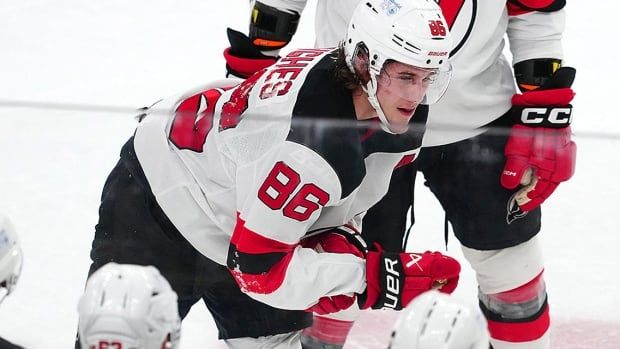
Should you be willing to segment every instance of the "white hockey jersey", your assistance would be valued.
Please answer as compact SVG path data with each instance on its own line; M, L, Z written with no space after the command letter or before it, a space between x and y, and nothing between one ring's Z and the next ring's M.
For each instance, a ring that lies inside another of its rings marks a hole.
M413 161L421 145L427 109L421 106L412 119L418 131L395 136L382 131L374 120L364 123L361 128L349 127L356 119L351 93L334 80L336 50L332 49L307 49L293 51L274 65L254 75L234 88L204 88L156 104L137 128L134 138L135 151L155 198L172 223L193 246L207 257L229 268L243 291L258 300L282 309L306 309L324 296L363 292L365 288L365 261L352 255L321 253L299 246L299 242L309 231L348 224L359 225L362 215L386 193L392 171L400 165Z
M502 116L511 106L510 98L516 92L511 66L503 55L504 37L507 33L514 63L535 58L563 58L561 42L565 16L564 10L549 13L510 10L506 0L436 0L441 7L453 37L454 44L450 61L453 67L453 76L446 94L438 103L431 106L427 132L424 138L424 147L451 143L482 133L481 127ZM318 0L315 19L316 47L335 47L345 37L347 25L359 0ZM303 11L307 0L258 0L265 4L287 10ZM542 0L524 0L525 4L550 3Z

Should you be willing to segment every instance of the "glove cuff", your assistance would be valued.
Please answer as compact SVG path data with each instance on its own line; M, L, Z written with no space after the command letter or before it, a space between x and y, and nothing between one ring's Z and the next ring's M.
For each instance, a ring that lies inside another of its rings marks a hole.
M400 253L379 252L369 251L366 258L366 271L367 287L364 293L358 295L358 304L362 310L370 307L374 309L390 308L396 310L402 309L402 304L401 295L404 289L404 272L402 262L400 258Z
M268 67L277 61L276 57L266 56L258 58L246 58L235 56L230 53L231 48L230 47L224 50L223 54L226 61L226 68L228 73L244 79L263 69Z
M563 87L565 88L560 88L544 90L537 90L524 92L523 94L515 94L512 98L512 104L516 106L562 106L567 105L571 102L575 95L574 91L569 87Z
M380 294L379 281L379 265L381 258L381 253L374 251L368 251L366 257L366 277L367 285L366 290L362 293L357 295L358 306L362 309L370 308L376 304Z

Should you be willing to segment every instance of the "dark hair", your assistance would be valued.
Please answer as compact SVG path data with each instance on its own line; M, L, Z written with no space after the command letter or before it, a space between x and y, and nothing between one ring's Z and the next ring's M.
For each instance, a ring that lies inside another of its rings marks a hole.
M368 55L367 50L356 50L356 57L354 60L354 66L355 72L352 72L347 64L344 46L345 46L344 42L341 42L338 47L337 56L335 60L336 64L334 71L334 73L336 80L343 84L346 89L353 90L364 83L369 80L367 76L368 74L367 69Z

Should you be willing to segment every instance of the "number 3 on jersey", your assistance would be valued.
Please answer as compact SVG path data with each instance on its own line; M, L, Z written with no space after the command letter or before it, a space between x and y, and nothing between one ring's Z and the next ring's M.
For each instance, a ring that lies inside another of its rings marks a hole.
M258 194L258 198L267 206L273 210L278 210L282 209L284 216L299 221L305 221L318 209L326 204L329 200L329 194L314 184L311 183L303 184L299 190L297 189L301 183L301 177L297 172L280 160L276 163L259 189ZM292 194L297 190L296 195Z
M190 97L182 101L175 111L174 119L171 126L169 136L170 141L178 148L201 153L208 134L212 130L216 103L224 91L232 87L221 87L207 90ZM258 80L266 70L264 70L243 81L232 93L229 100L222 105L220 121L219 126L220 130L224 130L236 127L248 106L248 100L249 94Z

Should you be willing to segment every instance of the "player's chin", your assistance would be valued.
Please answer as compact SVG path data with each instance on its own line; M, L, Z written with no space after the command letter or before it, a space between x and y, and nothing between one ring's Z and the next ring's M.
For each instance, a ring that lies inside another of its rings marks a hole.
M390 120L390 124L394 125L399 129L406 129L415 111L415 108L395 108L391 114Z

